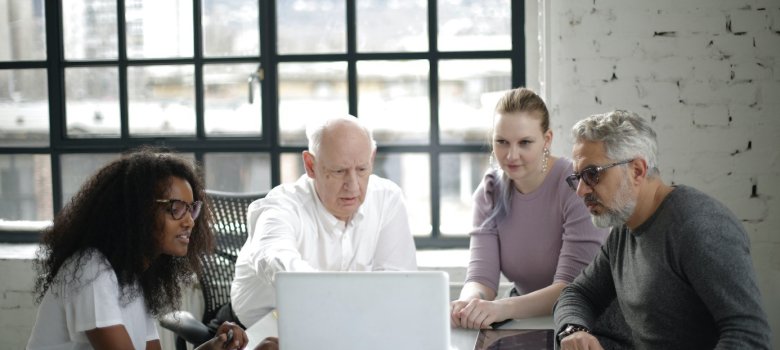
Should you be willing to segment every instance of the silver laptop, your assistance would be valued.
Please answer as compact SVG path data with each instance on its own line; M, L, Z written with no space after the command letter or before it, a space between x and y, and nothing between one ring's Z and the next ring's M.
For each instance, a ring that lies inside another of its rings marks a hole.
M405 349L444 350L450 348L449 291L447 273L439 271L419 272L284 272L276 274L276 291L280 348L286 350L338 349L342 350L389 349Z

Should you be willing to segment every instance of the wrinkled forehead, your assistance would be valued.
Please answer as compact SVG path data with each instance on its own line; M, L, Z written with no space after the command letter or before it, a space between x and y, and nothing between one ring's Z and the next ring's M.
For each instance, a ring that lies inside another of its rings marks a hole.
M599 141L585 141L579 140L574 143L572 150L572 158L574 171L578 172L590 166L600 166L606 164L609 160L606 154L603 142Z
M353 152L336 154L331 154L323 153L323 156L316 158L320 166L331 169L344 169L362 167L368 167L372 166L372 161L371 152L368 151L363 154Z
M370 142L363 142L358 141L354 142L337 142L330 144L324 144L320 149L320 154L316 156L317 161L322 165L331 168L344 168L358 166L367 166L371 164L373 159L373 151Z

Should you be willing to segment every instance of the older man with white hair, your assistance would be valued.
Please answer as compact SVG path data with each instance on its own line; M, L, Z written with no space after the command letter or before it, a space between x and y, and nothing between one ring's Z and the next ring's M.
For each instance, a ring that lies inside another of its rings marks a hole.
M619 110L592 116L577 123L573 128L575 143L573 148L574 172L566 181L585 202L596 225L613 229L593 262L562 292L553 312L561 349L602 349L599 339L589 332L599 314L612 300L616 300L630 330L634 349L770 349L770 331L762 305L750 254L748 237L739 220L723 205L706 194L687 186L668 186L662 180L657 168L657 147L656 134L645 120L630 112Z
M279 271L353 271L416 270L415 246L410 230L406 207L400 188L392 182L372 174L376 144L369 129L354 116L328 118L307 128L308 148L302 155L306 173L294 183L280 185L270 191L266 197L251 204L248 209L248 238L237 259L235 278L231 288L232 309L242 325L251 326L275 307L274 276Z

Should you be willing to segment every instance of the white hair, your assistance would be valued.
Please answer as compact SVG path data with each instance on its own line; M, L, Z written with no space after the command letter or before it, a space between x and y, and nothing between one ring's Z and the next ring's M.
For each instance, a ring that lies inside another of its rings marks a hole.
M636 158L642 158L647 162L648 176L655 176L659 175L657 160L657 143L656 134L645 119L632 112L624 110L615 110L607 113L593 115L576 123L572 129L572 135L575 141L603 142L604 147L607 157L616 162Z
M372 131L361 120L354 116L348 114L319 118L315 118L315 120L307 124L306 129L306 134L308 141L308 151L315 156L317 155L322 141L322 135L325 129L334 123L341 121L351 123L361 128L365 132L371 143L372 148L372 152L376 150L376 141L374 140Z

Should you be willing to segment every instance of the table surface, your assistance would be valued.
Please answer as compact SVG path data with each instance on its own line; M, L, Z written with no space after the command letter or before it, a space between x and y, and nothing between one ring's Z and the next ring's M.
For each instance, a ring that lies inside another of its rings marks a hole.
M246 330L249 338L249 342L246 349L251 350L265 338L271 336L278 336L277 321L271 312ZM472 350L476 342L476 338L478 334L478 330L455 328L451 328L451 350ZM542 317L513 320L500 328L504 329L554 329L552 316L544 316Z

